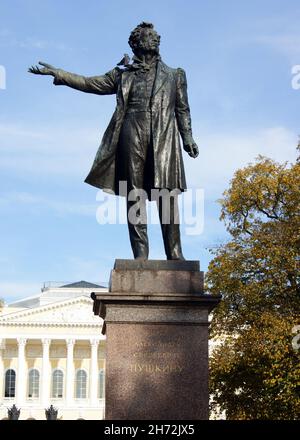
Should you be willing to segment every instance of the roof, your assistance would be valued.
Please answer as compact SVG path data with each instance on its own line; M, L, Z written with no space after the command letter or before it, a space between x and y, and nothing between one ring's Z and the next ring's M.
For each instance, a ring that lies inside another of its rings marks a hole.
M60 286L62 288L103 288L106 286L103 286L92 283L82 280L81 281L75 282L73 283Z

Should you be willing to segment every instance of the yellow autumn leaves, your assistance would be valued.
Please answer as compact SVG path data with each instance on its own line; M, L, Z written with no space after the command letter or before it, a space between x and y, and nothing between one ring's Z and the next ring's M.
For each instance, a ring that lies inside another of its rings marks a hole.
M231 241L214 251L215 256L210 264L206 279L208 291L212 294L223 294L223 300L214 314L210 332L213 338L227 337L213 352L211 359L211 391L214 396L212 406L214 410L226 411L227 419L294 419L300 416L300 352L293 349L292 342L293 335L292 330L295 325L300 324L300 161L293 164L280 164L261 156L254 163L236 172L221 202L221 218L225 223L232 237Z

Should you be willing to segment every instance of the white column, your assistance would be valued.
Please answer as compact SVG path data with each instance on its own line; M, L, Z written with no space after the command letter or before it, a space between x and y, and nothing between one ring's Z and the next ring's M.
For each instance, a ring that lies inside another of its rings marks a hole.
M50 393L51 379L50 356L50 349L51 339L43 339L42 342L43 347L42 370L42 382L40 387L41 391L40 401L42 402L43 408L48 408L50 404Z
M25 356L25 349L27 340L24 338L19 338L17 339L18 343L18 359L17 382L17 389L16 398L17 406L21 409L25 402L25 397L27 382L27 373L25 365L26 361Z
M5 339L0 339L0 405L3 400L4 396L4 388L2 387L6 386L4 384L5 380L4 375L4 365L2 360L3 356L2 354L4 349L5 349Z
M72 406L73 401L74 397L74 359L73 359L75 340L73 339L68 339L67 341L66 339L67 347L67 362L66 383L66 402L67 406Z
M90 339L91 348L91 352L90 373L90 405L93 406L97 406L98 396L98 350L99 340L95 339L91 340Z

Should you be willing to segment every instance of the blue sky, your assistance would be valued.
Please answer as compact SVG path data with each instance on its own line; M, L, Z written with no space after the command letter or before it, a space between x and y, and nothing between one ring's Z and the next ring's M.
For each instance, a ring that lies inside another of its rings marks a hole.
M27 73L27 68L41 60L70 71L87 75L101 74L113 68L125 52L130 53L127 42L130 31L141 21L152 21L161 36L161 53L166 65L185 68L187 74L194 135L200 148L200 155L195 161L184 155L188 185L205 190L205 224L203 233L198 236L182 235L184 254L187 259L199 259L205 271L211 257L208 248L217 246L228 238L223 225L219 221L219 207L217 203L236 169L246 165L260 153L281 161L294 161L299 127L300 90L291 88L291 67L300 64L300 1L255 0L250 2L231 0L144 1L92 0L88 2L48 0L2 0L0 19L0 65L6 69L6 90L0 90L0 297L8 301L38 293L43 281L75 281L83 279L96 282L107 281L115 258L132 258L126 225L99 225L96 220L96 189L83 183L115 105L114 96L101 97L82 93L63 87L53 87L51 77L36 77ZM150 226L151 258L164 258L159 226Z

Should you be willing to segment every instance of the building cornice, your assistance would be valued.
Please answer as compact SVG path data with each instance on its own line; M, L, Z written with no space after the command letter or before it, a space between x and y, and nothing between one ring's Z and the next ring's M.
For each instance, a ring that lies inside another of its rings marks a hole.
M101 329L102 327L102 323L98 324L82 323L63 323L55 322L57 323L45 322L21 322L17 321L7 322L1 322L0 320L0 327L16 326L33 327L64 327L62 328L70 327L74 327L79 328L77 327L86 328L92 328Z
M15 312L1 316L0 317L0 326L12 326L37 327L74 327L97 328L97 329L101 328L102 324L101 322L93 322L81 321L77 322L73 321L68 322L58 321L31 321L30 319L35 316L41 313L50 312L64 308L64 307L81 304L90 305L91 307L91 320L94 319L94 316L92 308L93 301L86 297L81 296L76 298L62 301L57 301L49 304ZM20 319L24 319L28 318L28 321L20 321Z

